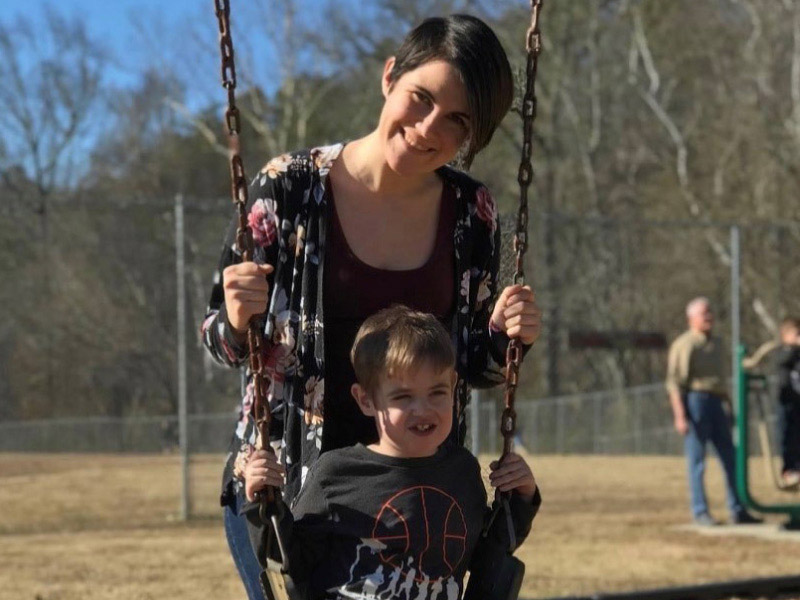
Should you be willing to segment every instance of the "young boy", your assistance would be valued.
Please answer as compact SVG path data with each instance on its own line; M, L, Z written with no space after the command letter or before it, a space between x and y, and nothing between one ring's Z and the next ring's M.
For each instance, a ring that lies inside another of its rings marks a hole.
M375 419L379 435L377 443L329 451L310 469L289 513L288 536L290 575L302 585L309 600L390 598L398 600L454 600L461 599L463 579L487 518L487 498L477 460L465 449L447 441L453 423L454 371L455 357L448 334L435 317L395 305L368 318L358 332L350 355L358 382L351 390L362 412ZM492 464L491 484L502 491L512 491L510 504L517 544L526 537L541 500L532 472L520 455L508 454L502 465ZM271 452L258 450L245 469L247 499L252 502L254 495L268 485L281 486L283 469ZM264 558L265 530L258 516L258 504L248 504L243 510L248 517L252 542L260 561ZM507 537L505 519L495 519L490 535Z
M783 461L782 478L786 486L800 486L800 319L786 318L780 325L781 346L777 352L778 390L778 419Z

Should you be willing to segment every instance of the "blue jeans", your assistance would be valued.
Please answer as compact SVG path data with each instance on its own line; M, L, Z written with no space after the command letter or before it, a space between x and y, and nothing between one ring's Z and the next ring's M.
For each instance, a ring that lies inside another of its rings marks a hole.
M721 399L714 394L690 391L685 397L686 416L689 423L689 429L683 441L687 460L691 505L691 510L694 517L709 512L704 486L706 444L711 442L722 465L725 476L727 504L731 515L736 515L744 511L736 493L735 482L735 459L729 420L723 408Z
M238 514L240 498L236 496L233 506L227 504L223 509L223 519L227 541L235 564L246 591L248 600L265 600L261 588L259 578L261 568L251 545L247 527L247 521L245 517Z

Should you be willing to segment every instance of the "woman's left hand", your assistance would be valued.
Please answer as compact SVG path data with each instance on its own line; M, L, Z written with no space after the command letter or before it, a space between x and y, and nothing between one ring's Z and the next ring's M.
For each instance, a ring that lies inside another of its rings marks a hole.
M503 332L510 338L519 338L524 345L531 345L537 340L541 332L541 311L536 303L535 294L529 286L523 286L517 283L504 289L496 302L489 326Z

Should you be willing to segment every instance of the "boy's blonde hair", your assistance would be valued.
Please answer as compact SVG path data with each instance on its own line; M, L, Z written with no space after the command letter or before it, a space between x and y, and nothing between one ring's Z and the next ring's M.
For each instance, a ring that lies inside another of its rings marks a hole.
M381 375L392 377L400 373L405 373L427 363L440 372L447 368L453 368L455 363L455 354L449 335L439 321L432 315L412 310L402 305L396 305L380 311L366 319L358 331L350 355L358 382L370 395L377 390Z

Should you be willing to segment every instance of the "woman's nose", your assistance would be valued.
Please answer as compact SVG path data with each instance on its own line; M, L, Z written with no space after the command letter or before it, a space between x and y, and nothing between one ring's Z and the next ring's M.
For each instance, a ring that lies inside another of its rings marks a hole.
M435 138L440 116L438 110L434 107L417 123L416 127L419 133L425 138Z

